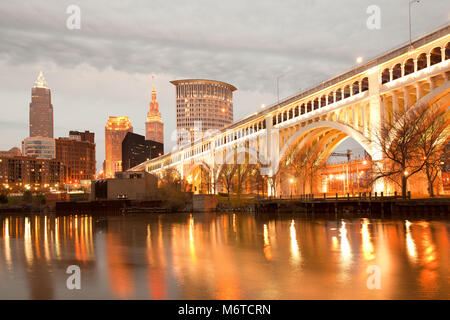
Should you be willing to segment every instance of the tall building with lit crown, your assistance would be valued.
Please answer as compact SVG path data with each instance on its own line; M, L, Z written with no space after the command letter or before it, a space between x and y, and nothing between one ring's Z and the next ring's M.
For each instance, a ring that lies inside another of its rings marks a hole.
M149 105L149 110L146 121L145 125L146 129L146 140L150 140L155 141L162 144L164 143L163 129L163 125L160 112L159 111L159 105L157 101L156 92L155 88L153 86L152 90L151 101Z
M128 131L129 132L133 132L133 128L130 121L128 117L122 116L120 117L109 117L105 127L105 160L104 171L105 177L109 178L114 177L115 172L122 171L122 142Z
M194 139L194 130L201 132L213 129L220 129L232 123L233 123L233 91L237 90L236 87L224 82L211 80L197 79L187 79L185 80L175 80L170 82L176 86L176 117L178 137L178 143L180 143L181 136L185 131L189 132L192 140Z
M43 75L42 71L41 71L32 89L32 98L29 107L29 137L36 137L53 138L53 106L51 102L51 92Z

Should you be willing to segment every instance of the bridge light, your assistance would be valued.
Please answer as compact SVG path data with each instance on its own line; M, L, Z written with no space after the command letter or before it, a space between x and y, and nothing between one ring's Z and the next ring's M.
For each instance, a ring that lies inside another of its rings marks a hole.
M266 107L265 104L262 104L261 107L261 109L264 109Z
M362 63L363 59L363 58L359 56L359 57L356 58L356 63L358 64Z

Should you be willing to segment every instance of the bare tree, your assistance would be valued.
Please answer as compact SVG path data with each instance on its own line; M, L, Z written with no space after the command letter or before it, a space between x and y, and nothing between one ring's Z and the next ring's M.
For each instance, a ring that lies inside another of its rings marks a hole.
M169 169L165 169L162 174L162 178L160 180L160 184L164 186L179 186L180 184L180 180L178 172L173 168L167 168Z
M425 111L424 110L425 116L423 122L424 129L418 139L417 144L418 150L423 160L425 172L428 184L428 192L431 198L435 196L434 188L435 182L441 170L442 164L441 164L445 146L449 135L448 129L449 119L445 111L440 111L436 105L433 105Z
M244 163L246 164L237 164L235 165L236 169L235 168L236 182L236 192L239 199L241 195L243 188L245 184L250 178L250 177L254 175L257 169L256 165L252 164Z
M219 173L219 177L222 181L226 189L228 198L228 202L230 199L230 194L233 187L233 180L236 170L236 165L234 164L223 164L221 169Z
M314 193L314 181L318 176L320 171L323 167L321 157L310 147L305 148L299 151L294 147L289 152L286 157L286 161L284 162L284 166L289 169L293 171L296 177L301 181L302 185L302 192L306 194L306 184L308 181L310 193Z
M373 141L379 148L385 161L382 166L374 170L373 181L383 178L387 178L400 186L403 198L407 196L407 185L408 179L423 169L424 163L420 158L420 154L418 146L418 139L423 134L424 126L425 113L412 110L404 114L398 112L394 113L387 113L385 117L381 122L379 132L375 132Z

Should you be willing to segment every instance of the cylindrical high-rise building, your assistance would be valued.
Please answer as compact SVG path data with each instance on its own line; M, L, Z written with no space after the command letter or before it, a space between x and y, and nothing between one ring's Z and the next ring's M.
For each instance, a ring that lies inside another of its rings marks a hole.
M127 132L133 132L133 128L130 121L128 117L123 116L121 117L109 117L109 118L105 127L105 177L110 178L114 177L116 171L117 172L122 171L122 142Z
M232 123L233 123L233 92L237 89L229 84L219 81L199 79L188 79L184 80L175 80L170 82L176 86L176 112L178 139L179 144L184 130L190 133L191 140L194 140L194 131L201 132L211 129L220 129Z
M32 99L29 108L29 137L36 137L53 138L53 107L51 103L51 92L41 71L32 89Z

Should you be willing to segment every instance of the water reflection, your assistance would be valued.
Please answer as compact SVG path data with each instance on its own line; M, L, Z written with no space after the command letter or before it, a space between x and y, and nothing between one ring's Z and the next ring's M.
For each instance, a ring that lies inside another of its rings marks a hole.
M304 219L290 215L214 214L195 214L108 216L73 215L59 216L0 216L0 299L17 298L46 299L64 298L163 299L288 299L316 298L333 299L387 298L394 299L449 298L449 232L449 221L376 220L359 218L340 220L320 218ZM79 265L82 271L82 289L79 293L65 289L66 269L71 264ZM378 265L383 273L382 290L368 290L366 267L373 264Z
M267 224L264 224L264 255L267 260L272 260L272 253L269 236L268 228Z
M407 248L408 256L413 263L416 263L417 261L417 255L416 246L414 241L412 237L411 231L411 227L412 223L410 221L406 220L405 219L406 237L406 244Z
M346 267L350 265L352 256L350 243L348 238L347 231L346 223L343 219L341 222L341 228L339 229L341 242L341 247L340 249L343 266Z
M371 239L371 237L369 229L369 219L365 218L364 218L362 222L362 228L361 230L362 238L363 254L365 259L369 261L375 259L374 248Z
M290 243L291 255L292 263L297 266L300 261L300 252L299 247L297 242L297 238L295 226L295 221L292 219L290 226Z

